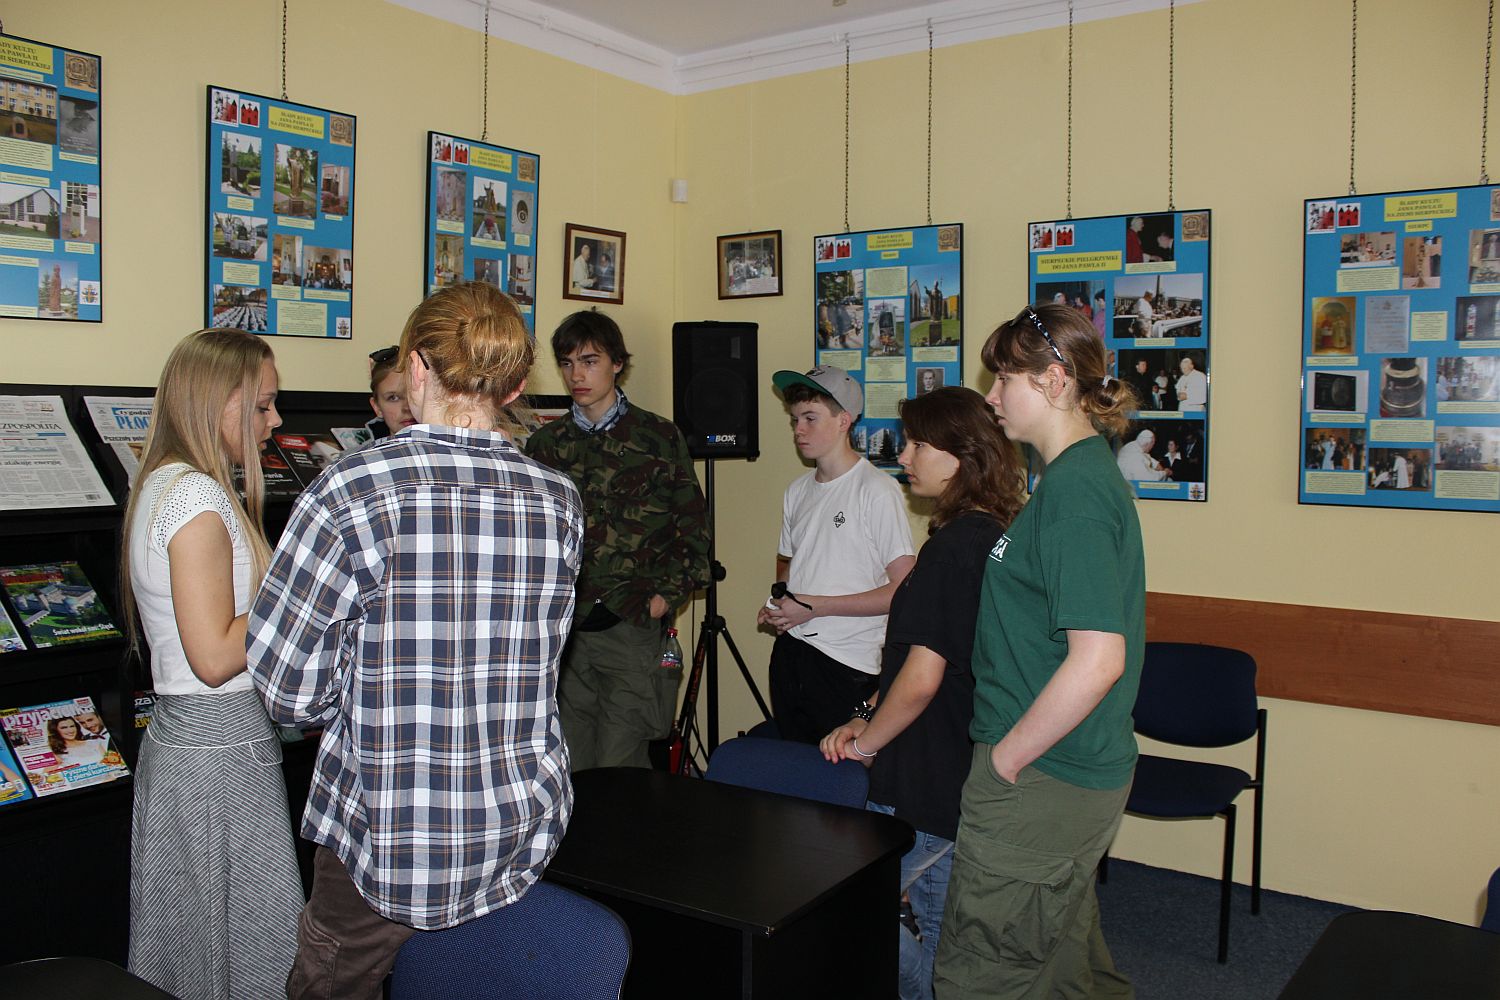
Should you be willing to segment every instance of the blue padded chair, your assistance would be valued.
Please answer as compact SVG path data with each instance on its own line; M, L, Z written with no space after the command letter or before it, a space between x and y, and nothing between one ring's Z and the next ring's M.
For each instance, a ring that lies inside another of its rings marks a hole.
M1489 880L1486 908L1480 927L1484 930L1500 934L1500 868L1497 868Z
M868 771L858 762L851 759L830 765L816 746L794 741L745 736L726 741L716 749L710 759L706 777L710 780L857 808L864 808L868 789Z
M473 1000L524 997L536 1000L619 1000L630 957L630 933L620 917L604 905L548 882L536 882L519 901L448 930L415 933L400 950L391 978L390 1000Z
M1247 788L1254 792L1251 898L1251 912L1258 915L1260 906L1266 711L1257 705L1255 660L1243 651L1208 645L1148 641L1134 715L1136 733L1166 744L1204 748L1228 747L1256 738L1255 775L1229 766L1141 754L1125 811L1150 818L1169 819L1225 817L1218 951L1218 963L1227 962L1236 819L1235 798Z
M749 730L740 734L742 736L747 736L771 739L780 739L781 735L777 723L772 719L765 719L755 725Z

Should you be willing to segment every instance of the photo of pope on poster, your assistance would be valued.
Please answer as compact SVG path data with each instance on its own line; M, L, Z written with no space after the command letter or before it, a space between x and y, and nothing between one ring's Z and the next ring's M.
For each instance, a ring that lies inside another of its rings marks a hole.
M1032 223L1027 232L1031 301L1067 306L1084 315L1104 344L1111 374L1130 387L1136 401L1131 427L1114 445L1121 472L1140 498L1206 502L1208 497L1210 376L1210 211L1198 210L1136 214Z
M1493 443L1500 434L1500 185L1481 185L1308 199L1304 204L1301 448L1298 500L1304 504L1486 512L1500 511L1500 475L1496 474Z

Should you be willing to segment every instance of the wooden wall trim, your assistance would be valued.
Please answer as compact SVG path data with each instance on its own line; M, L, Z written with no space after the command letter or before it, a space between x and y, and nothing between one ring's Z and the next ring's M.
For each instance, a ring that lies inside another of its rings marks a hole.
M1151 592L1147 601L1147 635L1150 640L1206 643L1244 649L1256 658L1258 669L1258 691L1261 696L1500 726L1500 622L1408 615Z

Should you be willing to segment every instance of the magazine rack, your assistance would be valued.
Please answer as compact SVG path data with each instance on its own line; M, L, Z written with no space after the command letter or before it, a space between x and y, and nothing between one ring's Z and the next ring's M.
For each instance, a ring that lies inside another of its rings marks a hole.
M122 778L109 783L0 806L0 853L13 867L43 874L46 888L28 895L27 920L11 922L11 930L0 943L0 963L67 953L125 962L128 939L129 850L131 826L131 778ZM61 396L70 421L111 494L109 506L0 512L0 566L73 561L83 570L117 626L123 629L118 580L122 522L128 491L126 471L92 425L84 397L150 396L153 390L143 387L0 384L0 394ZM0 710L87 696L92 699L132 772L136 766L140 731L135 728L134 694L150 687L149 660L131 656L125 638L111 639L0 654ZM285 391L277 399L284 422L278 433L324 433L334 426L360 426L371 416L366 393ZM300 817L311 776L316 740L285 744L284 766L294 824ZM264 520L273 545L289 517L293 500L268 500ZM298 838L305 885L310 887L312 847ZM56 929L73 928L61 943Z

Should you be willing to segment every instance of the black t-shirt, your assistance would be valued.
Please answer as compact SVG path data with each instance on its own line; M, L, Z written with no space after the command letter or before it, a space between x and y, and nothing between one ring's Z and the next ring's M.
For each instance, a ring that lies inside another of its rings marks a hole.
M871 769L869 800L894 807L896 815L925 833L956 840L961 789L968 772L972 748L968 732L973 713L974 682L970 664L985 559L1002 533L1001 524L988 515L970 511L956 518L929 538L921 550L915 566L892 597L879 684L881 696L885 697L913 645L926 646L947 660L944 678L936 695L923 713L879 754Z

